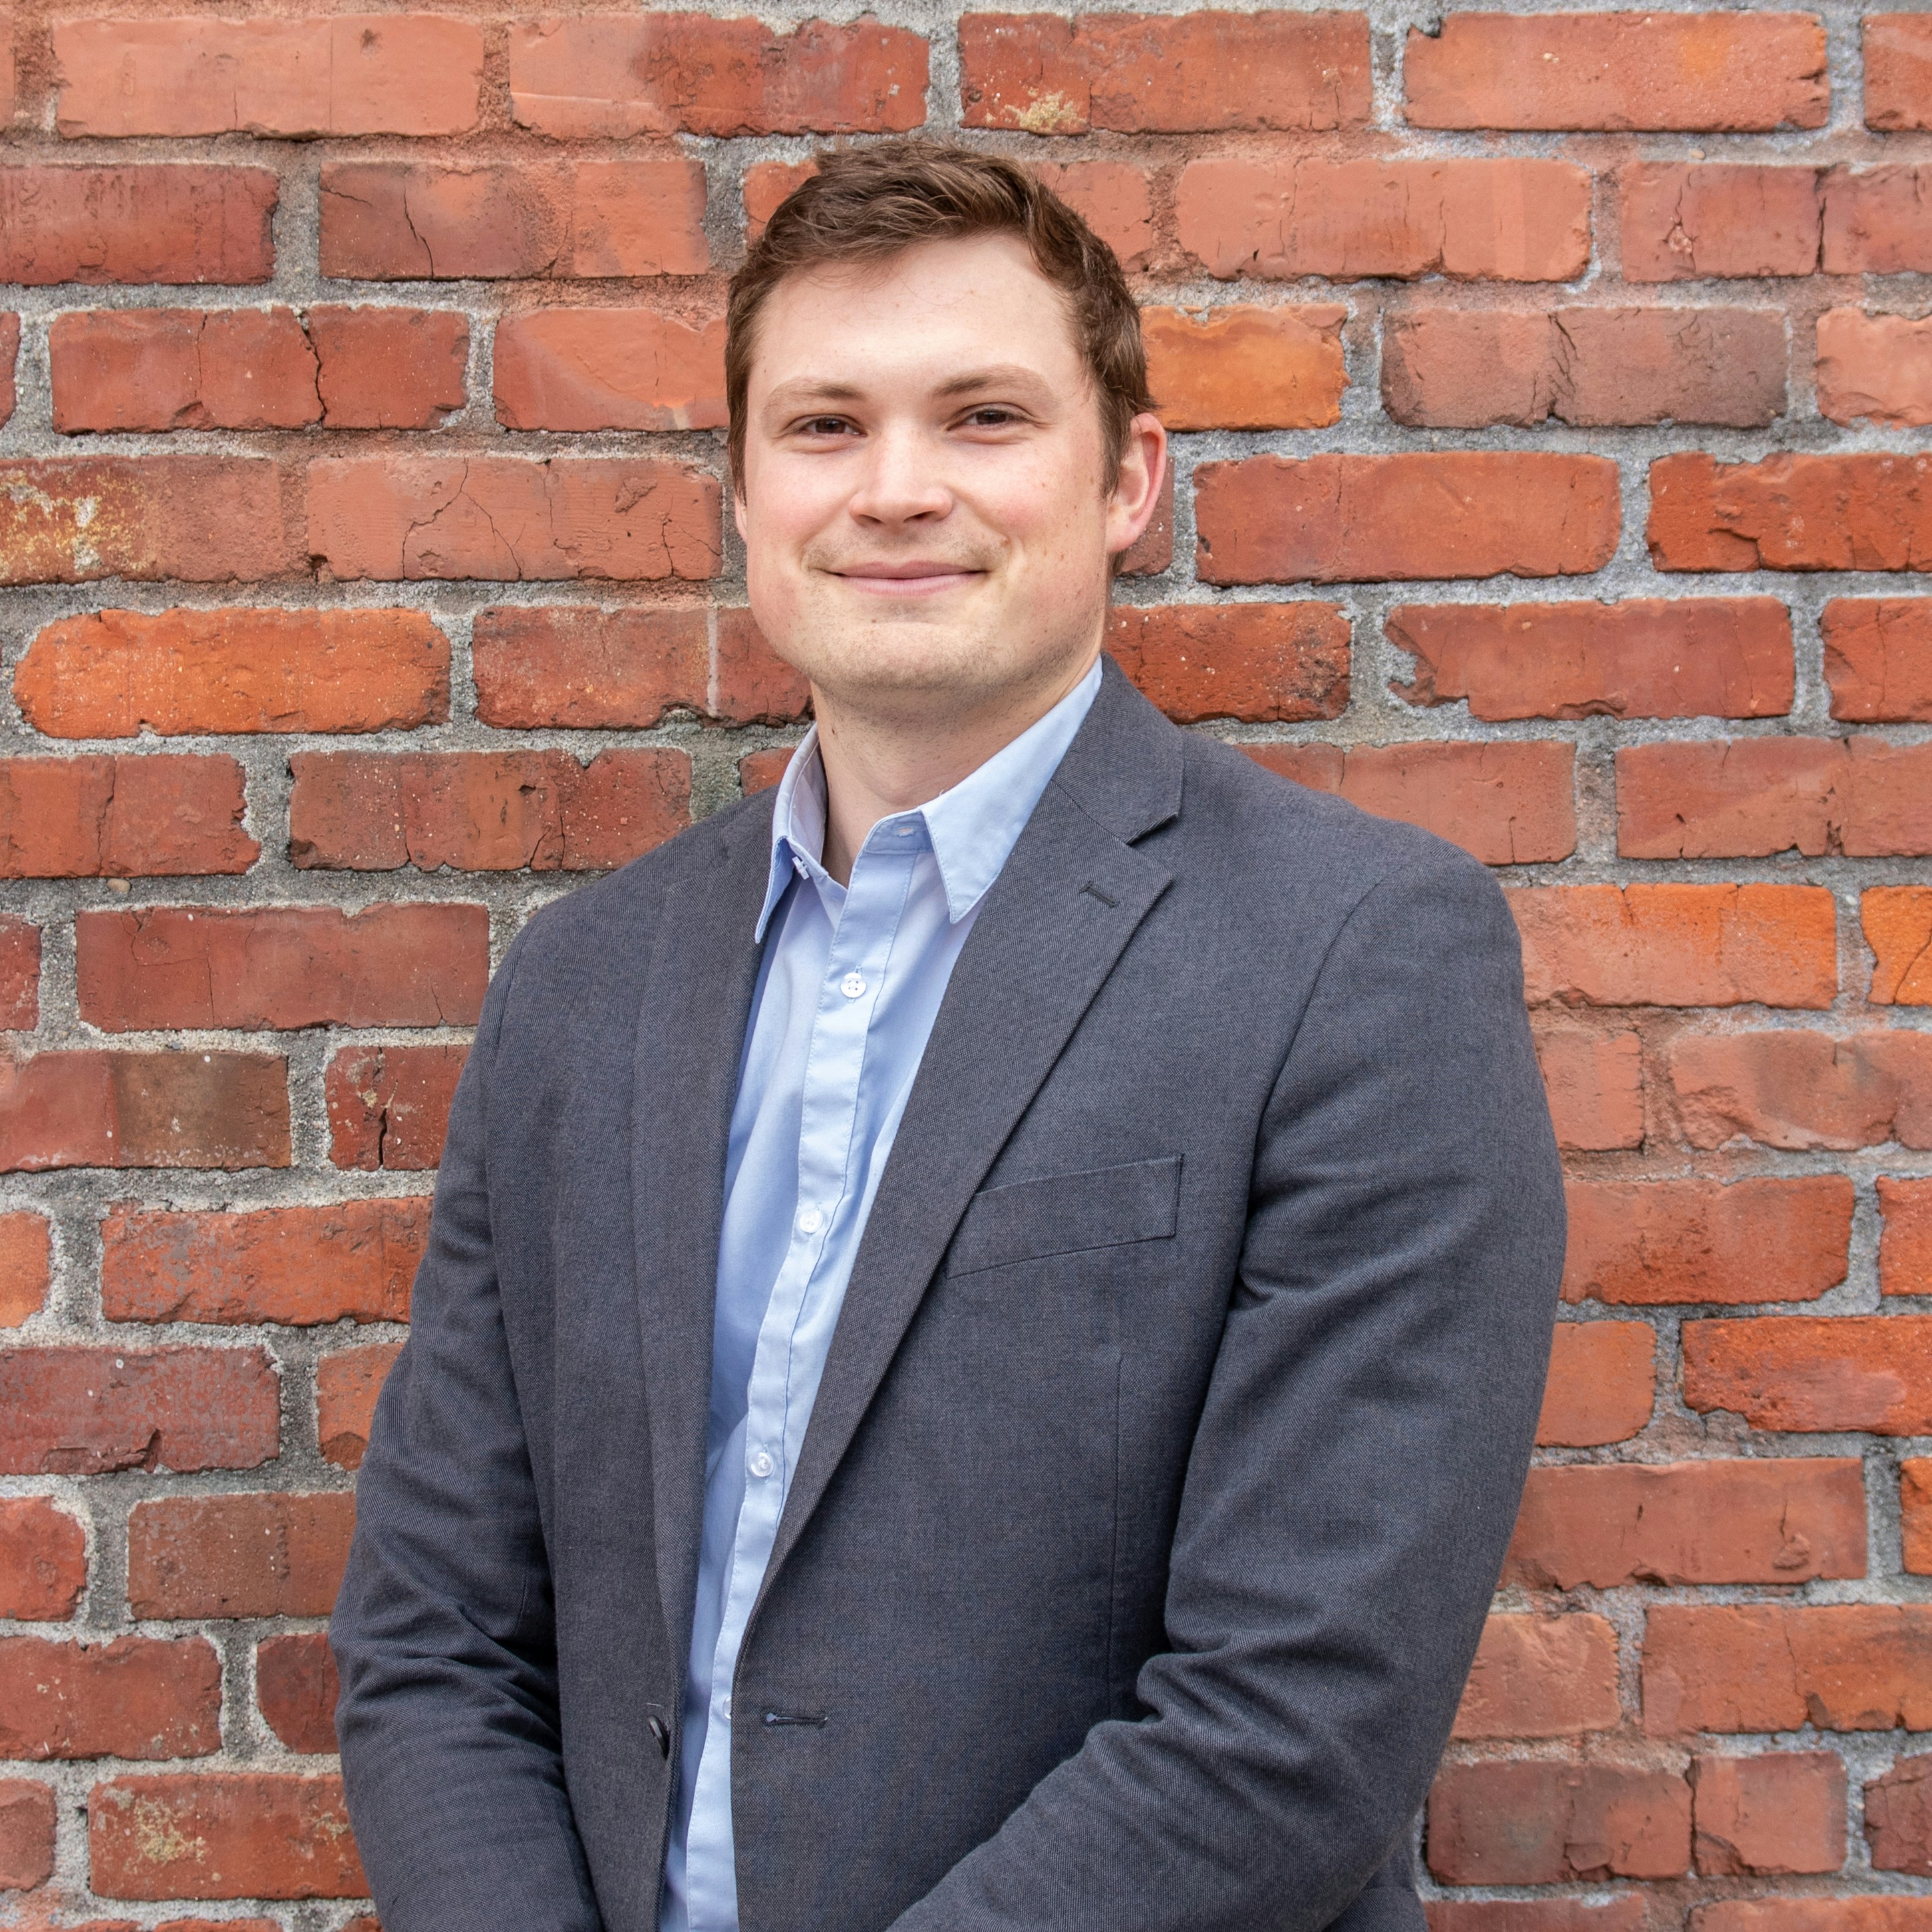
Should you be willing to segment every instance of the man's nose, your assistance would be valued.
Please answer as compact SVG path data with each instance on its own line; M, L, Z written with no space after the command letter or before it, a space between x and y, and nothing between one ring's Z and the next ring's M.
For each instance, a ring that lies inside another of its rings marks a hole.
M944 453L932 438L913 426L886 428L874 432L867 443L863 471L849 508L854 517L870 523L892 525L943 518L952 506L952 496L944 476Z

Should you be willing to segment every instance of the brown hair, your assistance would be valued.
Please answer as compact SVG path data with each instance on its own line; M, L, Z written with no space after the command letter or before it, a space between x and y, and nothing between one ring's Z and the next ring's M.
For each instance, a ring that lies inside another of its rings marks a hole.
M879 263L925 242L1008 232L1024 238L1042 274L1061 291L1100 400L1107 454L1107 488L1114 487L1132 417L1150 408L1138 310L1114 253L1081 217L1021 166L1001 157L916 138L820 154L814 173L780 203L730 282L724 355L731 472L742 490L748 378L758 312L775 287L788 276L828 263Z

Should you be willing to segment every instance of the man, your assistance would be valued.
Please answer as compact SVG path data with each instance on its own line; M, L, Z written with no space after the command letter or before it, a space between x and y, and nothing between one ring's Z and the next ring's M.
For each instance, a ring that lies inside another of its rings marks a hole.
M1168 725L1101 656L1112 564L1149 520L1166 460L1130 297L1111 254L1066 208L1009 162L913 142L834 157L776 213L733 285L727 365L735 508L759 625L811 683L816 722L782 782L533 920L497 974L456 1102L409 1342L382 1394L362 1477L357 1540L334 1624L349 1799L386 1932L1148 1932L1419 1928L1408 1834L1448 1731L1511 1525L1538 1412L1563 1240L1560 1187L1508 910L1485 872L1448 845L1269 777L1232 749Z

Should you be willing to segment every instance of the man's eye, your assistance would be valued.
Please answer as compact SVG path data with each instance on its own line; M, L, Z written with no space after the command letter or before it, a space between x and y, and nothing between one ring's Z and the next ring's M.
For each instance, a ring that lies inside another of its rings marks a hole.
M811 436L837 436L848 431L850 426L844 418L828 416L807 419L798 426L802 434Z
M1000 406L987 406L970 412L965 420L968 427L996 428L1008 426L1020 420L1016 412Z

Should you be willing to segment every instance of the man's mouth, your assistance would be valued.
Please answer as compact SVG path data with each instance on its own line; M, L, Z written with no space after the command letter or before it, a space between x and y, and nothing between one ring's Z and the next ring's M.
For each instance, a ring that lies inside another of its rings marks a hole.
M986 575L982 569L954 562L939 560L897 560L858 564L828 572L864 594L896 598L931 596L970 584Z

